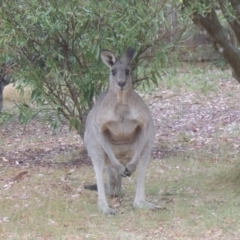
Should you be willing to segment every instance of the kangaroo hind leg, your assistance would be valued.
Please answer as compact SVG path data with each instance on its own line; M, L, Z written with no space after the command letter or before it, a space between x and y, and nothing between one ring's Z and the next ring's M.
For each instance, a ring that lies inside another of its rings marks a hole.
M138 171L137 180L136 193L133 205L136 208L155 209L160 209L161 207L154 204L150 203L146 201L145 192L145 177L147 165L148 164L151 152L150 144L148 143L147 143L140 157L138 165Z
M122 192L121 193L122 183L122 178L117 172L114 168L110 167L107 167L107 183L105 185L106 194L112 196L120 196Z
M107 195L116 197L121 195L122 193L121 189L122 185L122 177L115 171L116 170L110 167L107 167L107 181L108 182L104 183L105 192ZM93 184L89 185L84 185L84 188L88 190L94 191L98 191L98 187L97 184Z
M115 214L115 211L111 208L109 207L106 196L105 188L103 180L103 174L105 162L104 159L104 152L103 155L102 154L95 155L96 156L92 157L92 161L94 168L97 182L98 200L98 206L100 210L107 214Z

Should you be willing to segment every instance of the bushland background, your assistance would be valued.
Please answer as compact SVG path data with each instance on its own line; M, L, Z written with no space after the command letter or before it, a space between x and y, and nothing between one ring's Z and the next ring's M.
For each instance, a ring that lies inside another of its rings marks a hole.
M2 66L0 80L0 95L3 105L0 117L0 186L1 190L0 227L0 236L5 239L124 239L218 239L239 239L240 234L239 209L239 177L240 173L239 156L239 131L240 127L239 92L239 4L235 1L127 1L102 1L98 2L74 0L69 3L62 1L9 1L1 1L0 16L0 46ZM147 195L150 200L162 206L161 210L153 212L135 210L131 207L135 188L135 174L130 178L124 179L124 196L108 200L118 213L116 217L106 217L97 210L96 193L83 190L83 184L95 182L93 170L82 143L86 115L94 102L95 96L107 88L108 70L99 60L99 52L103 49L109 49L119 54L129 46L134 47L137 51L133 64L134 86L151 108L157 131L153 151L147 174Z

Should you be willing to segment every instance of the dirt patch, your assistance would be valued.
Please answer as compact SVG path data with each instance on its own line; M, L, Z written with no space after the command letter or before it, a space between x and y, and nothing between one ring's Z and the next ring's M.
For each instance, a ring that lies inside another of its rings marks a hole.
M12 166L20 165L25 166L39 165L44 166L48 165L51 166L58 166L73 165L80 166L83 164L87 165L91 164L81 140L80 136L75 131L69 132L68 127L64 126L54 134L50 126L42 124L39 118L36 118L29 123L26 127L16 122L2 125L0 129L1 142L2 142L0 149L0 158L2 164L6 163ZM68 158L65 160L63 159L55 161L57 156L61 156Z

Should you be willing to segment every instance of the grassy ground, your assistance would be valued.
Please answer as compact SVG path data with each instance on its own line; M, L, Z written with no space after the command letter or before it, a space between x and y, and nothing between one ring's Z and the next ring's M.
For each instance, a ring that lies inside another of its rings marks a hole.
M147 195L149 200L162 206L162 210L154 211L134 210L131 206L134 197L135 181L135 175L124 180L124 197L109 199L109 203L119 213L115 216L107 217L98 211L96 203L97 196L95 192L91 192L83 189L83 183L93 181L93 172L91 166L56 168L38 167L18 169L5 167L1 169L0 224L0 233L1 239L239 239L240 233L239 205L240 201L239 193L233 188L219 183L218 179L223 173L231 168L233 164L225 159L215 163L195 157L187 160L183 156L168 159L154 160L150 162L147 174Z
M80 140L73 134L59 132L56 136L47 136L48 128L34 123L35 129L31 126L24 132L23 127L13 121L0 126L0 185L0 239L42 239L40 240L61 239L71 240L78 239L164 239L168 240L207 239L223 240L240 238L240 200L239 189L233 181L238 172L233 171L240 159L238 135L240 123L237 110L239 105L237 86L235 82L229 81L227 73L217 71L186 68L180 79L175 78L161 83L158 90L152 91L149 100L158 132L155 143L155 149L159 149L159 157L154 153L147 170L146 187L148 200L164 208L157 211L133 210L132 203L134 198L136 173L131 177L123 180L124 195L119 198L108 199L109 203L117 212L117 216L106 216L97 210L97 193L83 189L83 184L95 182L93 168L88 164L61 164L65 161L77 159L75 147L80 145ZM199 114L203 114L208 121L211 112L219 118L211 118L208 124L197 118ZM230 112L225 111L226 104L234 114L231 121L223 115L216 115L225 112L228 117ZM197 128L195 124L192 114L196 114ZM154 108L156 101L162 105ZM167 133L167 123L172 125ZM161 122L156 121L159 113ZM202 107L193 111L192 107ZM189 114L184 118L187 108ZM211 105L211 111L207 108ZM41 164L43 162L52 164Z

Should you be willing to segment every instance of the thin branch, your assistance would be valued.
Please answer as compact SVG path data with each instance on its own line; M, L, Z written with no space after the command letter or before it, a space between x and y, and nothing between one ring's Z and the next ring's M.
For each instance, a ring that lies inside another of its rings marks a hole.
M194 13L192 19L195 24L201 24L212 38L213 40L214 46L216 50L218 50L230 65L232 67L233 73L234 78L239 82L240 82L240 54L238 50L229 42L224 32L224 30L221 24L220 23L214 8L212 7L211 11L208 13L206 17L204 17L198 13Z
M229 3L225 0L218 0L221 10L222 11L225 18L228 22L234 32L238 42L240 45L240 3L236 1L232 0L230 0L231 4L231 6L227 6L228 4ZM229 16L229 12L228 8L231 7L235 14L235 16Z

